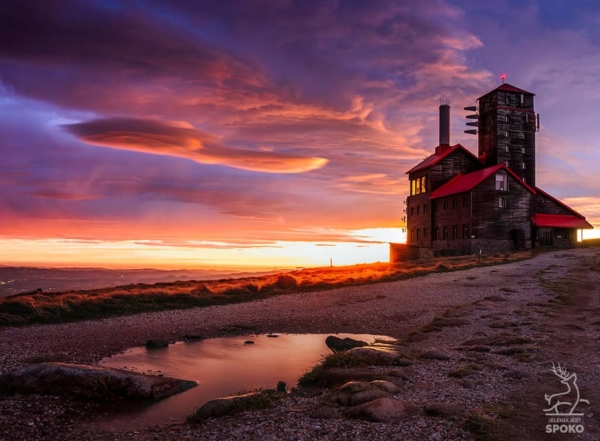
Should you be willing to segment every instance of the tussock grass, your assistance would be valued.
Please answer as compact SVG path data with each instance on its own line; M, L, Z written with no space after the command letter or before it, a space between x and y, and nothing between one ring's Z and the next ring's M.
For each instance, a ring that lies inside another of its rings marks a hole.
M320 378L324 371L333 368L345 368L361 366L362 362L353 355L346 352L336 352L325 356L307 372L301 376L298 382L298 386L303 387L313 386L319 383Z
M444 272L505 263L506 257L482 256L480 263L475 255L474 256L445 257L394 264L378 263L336 267L310 268L282 274L234 279L225 279L210 281L180 281L171 283L137 284L102 289L60 292L46 292L38 291L0 298L0 325L21 325L35 323L52 323L104 318L109 316L133 314L137 313L218 305L251 301L287 293L317 291L349 286L395 281L421 276L435 272ZM532 253L528 251L511 254L508 260L512 262L532 257Z

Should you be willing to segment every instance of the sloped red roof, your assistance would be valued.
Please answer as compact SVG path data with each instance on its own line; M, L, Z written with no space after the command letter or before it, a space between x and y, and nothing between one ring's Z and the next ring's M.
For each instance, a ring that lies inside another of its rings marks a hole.
M537 213L532 219L533 223L538 227L564 228L573 229L593 229L593 226L583 218L577 216L571 215L543 214Z
M495 89L483 95L482 97L487 95L497 90L502 91L512 92L526 94L534 96L535 94L519 88L507 83L504 83Z
M450 148L443 151L439 154L434 154L428 157L423 161L405 173L408 174L425 169L432 166L436 164L449 155L458 150L462 150L471 156L475 159L479 161L479 159L472 153L460 144L456 144Z
M466 174L460 174L440 187L431 194L430 199L433 199L469 191L471 190L483 181L498 171L502 169L506 171L514 177L522 185L528 189L531 193L535 194L535 190L522 181L514 172L502 164L489 167L473 172Z
M538 187L535 187L536 191L559 205L569 211L574 215L581 218L585 219L585 217L558 199L549 194Z

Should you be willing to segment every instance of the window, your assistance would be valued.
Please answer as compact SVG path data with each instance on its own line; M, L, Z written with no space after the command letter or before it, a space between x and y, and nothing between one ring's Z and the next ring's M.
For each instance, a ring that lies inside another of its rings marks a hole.
M526 179L524 176L522 179L524 183L526 183Z
M455 198L453 198L452 203L452 208L455 209L457 208L457 199Z
M529 114L525 114L525 122L528 123L529 123Z
M524 103L524 95L522 94L520 94L520 104L523 105Z
M505 165L506 167L510 167L510 161L506 160L508 161L505 161Z
M464 239L468 238L468 224L463 224L462 227L462 236Z
M420 229L417 229L416 240L419 241L420 239Z
M417 206L416 209L416 214L419 215L420 213L420 206Z
M411 207L410 211L410 215L413 216L414 214L414 207Z
M497 173L495 176L495 189L501 191L507 191L508 189L508 179L506 174L501 173Z
M498 207L501 208L505 208L506 206L506 198L504 197L499 197L498 200Z
M525 154L526 153L526 149L524 146L522 149L522 153Z
M503 131L502 132L503 136L507 138L511 135L510 134L509 131L505 130Z
M445 226L443 228L443 240L447 240L448 238L448 228L449 227Z
M437 213L438 211L438 201L433 201L432 206L433 213Z
M423 214L426 214L427 212L427 204L423 205Z
M427 228L425 228L427 227L423 228L423 238L426 239L427 237Z
M426 192L426 176L424 176L419 178L411 180L411 195L415 195L420 194Z
M507 145L505 148L505 151L508 152L510 151L510 146Z
M458 239L458 225L453 225L452 230L452 239Z
M526 168L526 164L524 161L522 164L522 168L525 169Z
M467 196L463 196L462 201L462 205L463 207L467 207L468 205L468 198Z
M434 240L438 240L439 238L439 229L437 226L433 228L433 234L432 239Z
M448 202L447 200L443 202L443 210L446 211L448 207Z

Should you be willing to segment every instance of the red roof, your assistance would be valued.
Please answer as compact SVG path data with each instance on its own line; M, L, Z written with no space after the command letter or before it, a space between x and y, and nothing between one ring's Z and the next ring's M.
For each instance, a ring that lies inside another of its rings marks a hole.
M576 216L585 219L585 217L567 205L551 195L544 191L538 187L535 187L536 191L554 202L572 213Z
M573 229L593 229L593 226L583 218L577 216L571 215L543 214L536 214L532 219L533 223L538 227L564 228Z
M467 153L475 159L479 161L479 159L472 153L460 144L457 144L453 146L444 150L439 154L434 154L428 157L423 161L405 173L408 174L413 173L427 168L433 166L452 153L458 150L461 150Z
M503 91L519 93L531 95L535 95L535 94L516 87L510 84L506 83L504 83L495 89L483 95L484 96L488 95L488 94L498 90Z
M515 178L522 185L528 189L531 193L535 194L535 190L522 181L514 172L502 164L492 166L467 174L460 174L440 187L432 193L430 199L433 199L469 191L486 179L495 173L500 170L505 170Z

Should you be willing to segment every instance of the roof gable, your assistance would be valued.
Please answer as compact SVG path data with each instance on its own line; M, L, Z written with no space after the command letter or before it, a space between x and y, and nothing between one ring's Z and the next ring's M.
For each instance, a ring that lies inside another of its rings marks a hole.
M502 164L492 166L467 174L460 174L440 187L432 193L430 199L433 199L460 193L472 190L474 188L486 179L502 169L514 177L519 184L524 186L529 191L533 194L536 194L535 190L522 181L514 172Z
M478 158L472 153L460 144L456 144L450 148L445 150L438 154L435 153L428 157L420 163L415 166L405 173L408 174L413 173L430 167L438 163L445 158L449 156L455 152L462 152L467 154L475 160L480 162Z
M579 217L585 219L585 217L558 199L549 194L538 187L535 187L536 191L541 195L549 199L555 203L559 205L570 212L574 215Z
M501 91L519 93L535 96L535 94L519 88L507 83L503 83L502 85L480 97L481 98L490 94L497 91Z

